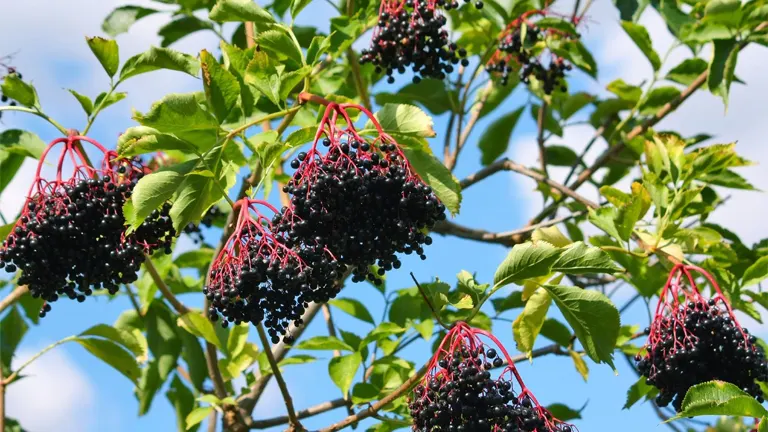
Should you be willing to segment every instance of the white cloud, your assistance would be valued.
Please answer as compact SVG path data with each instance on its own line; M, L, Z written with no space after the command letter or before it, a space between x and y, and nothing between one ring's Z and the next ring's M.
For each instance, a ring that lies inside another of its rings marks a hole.
M7 415L18 420L25 429L31 432L60 431L84 431L89 429L93 417L91 412L95 401L95 392L85 373L60 349L54 349L29 365L24 371L25 377L7 388ZM22 350L14 361L16 368L37 352Z

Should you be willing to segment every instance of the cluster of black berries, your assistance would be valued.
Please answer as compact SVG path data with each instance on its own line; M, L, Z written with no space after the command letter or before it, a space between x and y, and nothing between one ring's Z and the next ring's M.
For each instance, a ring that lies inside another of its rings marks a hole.
M543 93L550 94L559 88L562 92L567 90L567 84L565 80L565 72L571 70L572 66L559 57L552 55L552 59L547 66L530 50L543 36L542 32L535 26L528 24L524 36L520 25L514 25L505 30L500 39L498 49L487 65L489 72L501 73L500 83L505 86L508 82L510 74L517 73L523 83L528 84L532 76L542 83Z
M655 402L662 407L672 403L676 410L680 411L684 396L691 386L712 380L720 380L732 383L756 398L759 402L763 403L763 393L756 381L768 381L768 367L762 347L756 344L756 338L740 327L726 309L719 307L714 299L690 302L676 307L670 316L657 317L651 328L646 330L650 334L646 356L636 356L638 369L647 379L647 383L661 390Z
M339 142L326 137L322 141L323 146L331 147L325 155L300 153L291 166L299 169L283 190L291 196L291 208L283 208L284 217L291 222L292 235L321 244L335 255L340 262L351 267L354 282L367 279L379 285L384 272L402 266L396 253L417 254L426 259L423 247L432 243L432 239L421 230L432 227L437 221L445 219L445 207L430 188L411 172L411 167L395 143L372 146L367 142L353 138L348 141ZM372 264L378 265L377 274L370 271Z
M130 234L126 234L122 209L134 186L143 173L135 168L136 161L122 161L116 166L108 166L116 155L110 152L105 158L106 170L81 167L70 180L49 182L39 178L34 181L38 191L30 193L20 218L0 250L0 267L9 272L22 271L17 283L28 286L31 294L51 303L63 295L81 302L96 289L105 289L111 294L115 294L121 284L134 282L145 255L161 248L168 254L175 231L168 213L171 208L168 204L153 212L140 227ZM47 303L41 313L42 317L51 308Z
M210 320L217 321L220 313L224 318L221 324L249 322L255 325L263 321L267 327L273 343L277 343L283 335L286 343L292 343L292 338L287 331L291 322L298 326L302 324L301 316L310 302L326 302L338 293L339 287L336 282L341 272L341 266L327 251L313 243L305 243L291 236L290 224L283 221L280 214L276 213L272 221L258 213L253 218L251 211L258 212L254 205L263 203L245 198L237 203L240 211L235 231L224 248L211 267L208 284L203 290L210 303L208 313Z
M512 364L499 378L493 380L490 369L504 365L504 361L494 348L479 344L463 342L459 345L448 349L437 362L432 362L429 375L417 386L409 403L410 412L413 419L413 431L421 432L573 432L573 427L554 418L548 411L540 407L530 391L522 384ZM472 338L474 330L465 325L459 332ZM511 379L507 379L505 373L515 371ZM515 392L515 381L520 386L519 393Z
M459 1L433 0L409 0L383 3L370 48L361 52L361 64L370 63L376 66L377 73L386 72L388 83L395 83L394 73L404 74L409 67L414 73L413 82L417 83L424 78L435 78L441 80L454 71L454 65L460 63L467 67L466 51L450 41L448 32L444 27L447 21L440 11L442 7L447 10L459 8ZM479 9L483 8L483 3L479 1L474 5Z
M199 224L189 223L183 230L184 233L190 236L195 244L199 244L203 242L203 238L201 226L206 228L210 228L218 218L224 214L217 205L213 205L202 218Z

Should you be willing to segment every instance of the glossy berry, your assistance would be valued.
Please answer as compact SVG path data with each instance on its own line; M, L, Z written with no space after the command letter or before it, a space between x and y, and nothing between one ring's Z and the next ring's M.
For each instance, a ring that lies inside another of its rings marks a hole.
M184 233L190 236L195 244L199 244L203 242L202 228L200 227L208 228L212 227L216 221L222 219L225 214L217 205L212 205L202 218L199 224L189 223L183 230Z
M470 327L464 323L458 323L445 338L429 366L428 374L415 389L408 406L413 420L413 432L471 431L476 432L574 432L575 428L556 419L545 409L540 406L531 392L524 384L512 362L499 374L493 373L490 358L500 360L495 349L489 347L479 336L483 336L501 348L497 339L488 333ZM509 357L502 347L505 358L510 361Z
M660 390L655 402L662 407L671 403L678 412L686 392L693 385L713 380L727 381L736 385L762 403L764 395L756 381L768 381L768 364L762 347L756 344L757 340L741 327L731 312L730 307L712 278L704 271L695 267L679 265L675 267L666 286L662 292L654 321L648 330L649 338L645 348L646 354L636 356L638 369L648 384L656 387ZM686 278L694 271L702 274L712 282L717 295L711 299L704 299L691 279ZM686 282L692 286L685 287Z
M69 137L56 140L49 145L40 161L36 178L30 191L20 218L0 249L0 266L9 272L22 271L17 283L28 285L31 294L51 303L65 296L81 302L95 290L104 289L115 295L120 285L136 282L137 273L147 254L159 249L169 254L175 232L169 215L170 205L166 204L161 209L153 211L135 231L126 234L122 208L144 171L140 161L119 159L115 153L107 151L96 142L84 137ZM46 155L58 144L62 144L60 161L68 154L81 161L70 178L59 176L52 180L41 178L39 174ZM75 146L77 142L92 144L105 153L100 170L89 166ZM46 304L42 312L50 312L50 305Z
M397 143L383 132L374 141L366 141L356 133L352 125L340 130L331 118L346 116L348 108L330 105L319 130L329 133L327 137L329 149L324 155L318 152L315 144L283 190L291 196L291 208L282 209L285 218L293 222L285 228L293 238L316 241L332 252L341 263L351 267L354 281L368 280L378 284L384 272L402 266L398 253L415 254L425 259L424 246L432 243L432 239L421 230L432 227L437 221L445 219L445 207L414 171ZM381 269L375 273L370 270L375 263Z
M361 63L372 63L378 73L386 72L388 84L395 83L394 73L403 74L410 70L415 74L414 83L418 83L422 78L433 78L441 80L454 71L454 66L458 64L466 54L465 50L457 50L456 44L450 42L449 35L445 27L447 20L441 11L459 8L458 2L426 0L414 1L384 0L381 6L377 24L374 30L370 48L361 52ZM482 2L477 1L476 6L482 9Z

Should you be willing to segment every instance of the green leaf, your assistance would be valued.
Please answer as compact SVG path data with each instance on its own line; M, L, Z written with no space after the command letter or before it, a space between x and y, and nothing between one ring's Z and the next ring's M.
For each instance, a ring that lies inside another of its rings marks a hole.
M500 117L488 126L479 141L479 147L481 151L481 163L485 166L489 165L506 152L511 138L512 133L525 107L522 106L516 110Z
M195 399L192 393L182 382L177 376L174 376L169 389L166 393L166 396L174 408L176 415L178 432L183 432L187 430L186 423L187 416L191 413L195 406ZM195 430L198 428L194 426L190 430Z
M317 131L317 127L306 127L293 131L285 140L285 145L290 148L297 147L309 143L313 141Z
M298 65L303 65L303 55L300 47L296 45L288 33L290 30L280 27L274 29L265 31L258 34L256 38L256 43L259 47L279 60L290 59Z
M102 66L110 78L114 76L118 69L119 65L119 49L116 41L102 38L100 37L86 37L87 44Z
M288 357L279 362L278 365L281 366L304 364L312 363L318 359L312 356L306 355L296 355L294 356Z
M574 41L570 40L560 44L559 46L553 46L552 51L557 55L569 61L577 67L595 79L597 76L597 65L592 55L580 41Z
M207 267L213 259L214 255L214 250L206 247L201 247L203 248L190 250L183 253L174 259L174 264L180 268L195 268L202 269Z
M248 323L241 323L243 324L232 326L232 327L229 333L226 348L226 352L229 358L237 357L244 349L247 341L250 324Z
M135 358L129 353L114 342L105 339L87 338L80 337L75 340L88 351L95 356L114 368L135 383L141 375L141 372Z
M101 106L102 111L103 110L112 105L127 97L127 93L123 92L113 92L109 94L102 92L96 98L94 102L94 107Z
M250 0L218 0L211 10L209 16L210 19L217 22L252 22L263 25L264 24L274 23L275 21L271 14L263 8L259 7L257 3Z
M93 103L89 97L81 94L71 89L67 90L76 98L87 115L90 116L94 108Z
M568 147L557 145L549 145L545 147L545 155L548 166L560 166L569 167L578 162L578 156L575 151Z
M614 207L602 207L597 209L589 209L588 219L591 223L605 232L615 239L620 240L622 237L617 229L615 220L618 216L618 210Z
M145 324L147 331L147 341L150 349L157 361L158 367L158 372L161 382L166 380L169 375L175 368L177 364L177 360L181 352L181 341L176 332L176 323L172 313L161 302L153 301L150 306L145 317Z
M552 271L557 271L567 274L610 273L615 273L623 270L614 263L609 254L597 247L587 245L581 241L572 244L563 249L562 253L552 267Z
M330 37L320 36L314 36L307 50L306 55L306 61L308 65L313 65L319 60L321 55L328 51L330 47L331 41ZM299 1L306 1L304 0L296 0Z
M706 21L723 24L730 28L737 29L742 19L741 0L712 0L707 3L704 10L705 14L704 19Z
M355 351L351 346L335 337L329 336L317 336L301 342L295 346L296 349L311 350L338 350Z
M738 42L734 39L729 40L716 40L713 42L714 48L713 55L708 67L707 84L710 91L714 94L718 95L722 98L727 110L729 89L733 80L739 49Z
M341 390L342 394L346 395L350 387L356 373L362 363L362 355L358 352L343 356L331 358L328 369L330 377L333 381Z
M435 194L450 212L455 215L459 212L462 198L461 191L461 187L458 181L444 165L432 155L416 149L407 148L402 149L411 165L424 182L431 187Z
M534 345L544 323L551 301L549 294L544 290L537 290L528 300L523 311L515 320L513 324L513 333L517 346L518 350L528 355L530 361Z
M110 36L114 37L122 33L127 32L132 25L137 21L145 17L158 12L157 10L136 6L127 5L116 8L107 16L102 24L102 30Z
M130 351L137 357L141 356L144 352L144 349L142 345L137 339L135 335L128 331L104 324L98 324L81 333L80 336L97 336L102 337L116 343Z
M178 71L186 73L194 77L196 77L200 69L200 63L195 57L166 48L151 47L148 51L136 55L128 59L123 66L120 72L120 82L137 75L163 69Z
M247 84L251 85L268 98L271 102L277 106L281 106L280 91L280 77L275 66L270 60L266 53L262 52L256 52L246 69L244 80Z
M197 425L207 418L211 411L214 409L213 406L206 406L204 407L198 407L192 410L187 416L185 420L186 430L193 430L195 427Z
M587 354L595 362L605 362L613 367L613 351L619 334L620 324L619 312L607 297L599 292L572 287L549 285L544 285L565 318L571 326Z
M312 66L305 66L297 70L291 72L280 74L280 85L279 96L281 100L286 100L297 86L312 72Z
M557 403L546 406L546 409L551 413L553 417L559 420L564 422L576 419L581 419L581 411L583 408L579 410L573 409L563 404Z
M0 171L0 192L2 192L10 183L23 164L24 160L24 156L3 151L0 151L0 165L2 168ZM10 227L8 231L13 228L13 224L9 224ZM8 235L1 237L4 239Z
M554 117L551 109L546 109L544 115L544 119L543 125L545 130L551 132L559 137L563 137L563 129L558 120ZM531 104L531 115L534 119L538 119L538 115L540 110L540 105L536 104Z
M32 158L39 159L47 145L34 133L17 129L8 129L0 133L0 150L9 153ZM0 238L5 238L5 236L1 236ZM7 169L4 165L3 169Z
M569 345L571 341L571 333L565 325L555 319L551 318L545 320L540 330L540 334L558 344L565 347Z
M667 73L666 79L687 86L691 85L699 76L707 70L707 62L702 59L696 58L686 59Z
M379 111L374 114L384 132L390 134L394 133L403 135L423 137L434 137L436 134L433 128L433 122L432 118L419 108L413 105L401 104L385 104ZM369 119L361 133L369 132L375 130L373 123Z
M218 63L214 56L204 49L200 54L203 82L206 98L213 112L220 124L224 123L237 102L240 92L240 86L236 78L228 71Z
M627 21L622 21L621 24L624 30L650 62L654 70L657 71L661 68L661 61L658 55L653 48L650 36L647 30L642 25Z
M363 28L362 24L357 17L339 16L337 17L331 18L330 39L330 50L332 54L336 54L350 47L360 34Z
M13 306L10 310L0 322L0 365L5 371L10 370L11 363L16 349L29 328L22 316L17 307Z
M146 367L141 370L141 376L135 390L137 397L139 400L139 416L145 415L149 410L155 395L164 382L160 378L158 370L158 364L157 360L152 360Z
M680 96L680 90L675 87L670 86L656 87L649 93L645 101L639 106L640 113L644 115L653 115L666 104L671 102Z
M475 103L484 98L486 99L478 115L478 119L482 118L494 111L498 106L502 104L515 88L518 82L513 80L513 81L503 85L496 81L491 81L491 87L482 92L477 92Z
M761 257L744 271L742 279L742 286L745 287L757 284L759 283L768 277L768 255Z
M526 279L543 276L549 274L554 263L557 259L561 252L559 248L557 248L551 244L543 241L536 242L528 242L521 244L515 245L496 271L494 278L494 287L498 287L519 282Z
M569 350L569 354L571 358L578 373L581 375L585 382L587 382L589 374L589 369L581 354L578 353L572 350Z
M10 74L5 76L0 87L3 95L9 98L17 101L21 104L30 108L39 106L36 90L32 85L26 83L19 78L17 74Z
M295 19L298 14L312 1L310 0L293 0L292 4L291 5L291 17Z
M151 127L161 132L173 134L180 139L192 142L205 141L211 141L215 142L219 128L219 123L211 113L203 109L198 102L196 94L192 93L185 94L169 94L159 101L154 103L146 114L134 112L133 119L142 125Z
M641 376L636 383L632 385L629 389L627 393L627 399L623 409L628 409L632 406L642 398L652 393L656 389L653 386L646 384L646 377Z
M632 103L633 104L637 103L640 99L643 92L640 87L628 84L621 79L616 79L606 86L607 90L613 93L621 99Z
M201 337L221 350L224 351L224 347L221 341L217 335L212 322L205 317L202 313L191 311L178 318L176 324L190 333L196 336Z
M118 138L117 145L117 150L120 156L125 157L129 157L161 151L179 150L188 153L208 150L204 148L200 149L196 148L193 144L180 139L173 135L164 133L150 127L142 126L136 126L128 129Z
M183 182L187 173L191 171L194 166L194 163L184 163L163 168L153 173L147 175L141 178L134 188L131 200L126 202L126 207L124 207L124 214L127 222L134 229L138 228L143 222L153 211L161 206L171 198L176 190Z
M442 114L448 111L455 112L459 107L458 93L447 88L444 81L435 79L426 79L417 84L411 83L406 85L395 93L381 93L377 94L375 100L378 105L384 105L389 103L396 104L409 104L418 103L424 106L427 110L436 115Z
M186 332L178 332L182 343L182 357L187 366L191 381L197 391L203 391L203 384L208 377L208 371L204 353L198 338L193 335Z
M563 33L566 33L572 35L576 35L578 34L575 26L570 22L560 18L554 17L545 17L535 22L536 27L542 29L553 29Z
M366 336L363 341L361 345L367 345L372 342L377 342L387 338L390 336L404 333L407 329L400 326L392 322L383 322L370 332Z
M161 38L161 47L167 47L179 40L195 32L203 30L214 30L212 23L202 20L192 15L185 15L167 23L158 30L158 34Z
M368 323L375 324L374 320L367 308L360 301L350 298L339 298L328 301L328 303L333 306L352 316Z
M681 412L673 419L706 415L724 415L750 417L759 417L768 416L768 411L759 402L733 384L721 381L710 381L692 386L687 392L683 401Z

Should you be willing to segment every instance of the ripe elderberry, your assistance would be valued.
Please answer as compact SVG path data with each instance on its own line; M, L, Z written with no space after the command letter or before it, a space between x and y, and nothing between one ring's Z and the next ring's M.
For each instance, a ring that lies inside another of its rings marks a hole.
M234 205L238 215L235 230L212 264L204 292L211 304L208 313L210 319L216 321L221 314L225 319L221 323L225 327L231 322L238 324L244 322L259 323L265 321L273 343L277 343L286 332L290 323L301 325L300 317L310 302L324 302L335 296L339 289L335 282L339 275L340 266L331 253L316 244L297 242L279 229L281 217L275 208L265 202L243 198ZM257 205L264 206L275 214L275 222L258 212ZM293 341L289 334L283 338L287 342Z
M720 380L732 383L762 402L764 395L756 381L766 381L768 377L768 367L762 347L756 344L756 338L748 333L747 329L741 327L715 280L705 271L697 267L680 264L674 267L662 292L649 333L644 355L638 354L636 358L638 368L648 384L657 387L660 391L655 402L662 407L672 403L675 409L679 412L685 394L691 386L712 380ZM716 294L707 300L700 292L694 280L693 272L699 273L709 281Z
M537 46L538 42L543 41L546 36L555 36L566 40L577 36L551 28L543 30L538 28L531 18L546 15L547 11L533 10L523 14L509 24L499 37L499 46L486 65L487 70L492 73L500 74L500 84L507 85L511 73L517 73L521 81L526 84L530 83L530 78L534 77L539 81L545 94L550 94L557 89L567 92L567 84L564 73L573 67L562 58L552 53L549 63L545 64L542 60L541 48Z
M50 303L64 295L81 302L96 289L106 289L112 294L116 293L120 284L134 282L146 254L161 248L168 254L175 234L169 214L170 206L166 205L160 210L156 210L132 233L126 234L124 227L123 205L130 196L137 181L143 176L144 168L139 161L122 159L113 151L108 151L95 141L85 137L74 135L51 142L42 155L35 176L20 217L0 250L0 268L4 267L9 272L22 271L17 283L28 285L31 294ZM59 144L63 144L59 153L55 179L47 180L39 176L47 155ZM88 143L105 154L98 169L90 165L78 143ZM65 161L72 164L73 174L66 179L63 174ZM41 312L42 317L51 308L47 303Z
M291 236L320 244L334 253L340 262L351 267L354 281L369 280L380 285L383 272L402 266L396 253L417 254L425 260L423 245L431 245L432 239L421 231L425 228L431 228L435 222L445 219L445 207L415 172L395 140L384 132L375 117L364 108L356 105L329 103L311 148L307 153L300 153L291 165L298 168L283 190L291 196L291 208L284 208L282 212L292 231ZM359 110L368 115L379 135L374 140L366 140L358 134L347 112L348 108ZM329 149L324 155L318 151L318 142ZM368 271L373 263L378 265L377 273ZM342 128L337 123L339 116L346 121Z
M424 78L443 79L454 70L454 66L460 62L465 66L469 64L466 58L466 51L458 48L455 43L450 42L448 32L444 27L447 21L441 10L457 9L459 5L458 0L382 0L380 7L378 22L374 30L370 48L361 51L361 64L370 63L376 66L377 73L386 72L389 84L395 82L394 73L404 74L407 68L411 68L414 74L413 82L417 83ZM483 5L479 0L475 6L480 10Z
M540 406L533 394L525 385L508 353L496 338L487 332L469 327L466 323L460 322L446 336L428 366L428 373L416 388L409 402L409 409L414 422L412 429L417 432L444 432L449 431L480 432L571 432L577 429L554 418L550 412ZM508 364L496 378L492 378L491 369L504 365L504 359ZM486 344L480 336L489 339L493 345Z
M199 224L190 223L183 228L183 232L191 237L195 244L199 244L203 242L203 238L201 226L208 228L213 227L214 222L224 214L217 205L212 205L202 218Z

